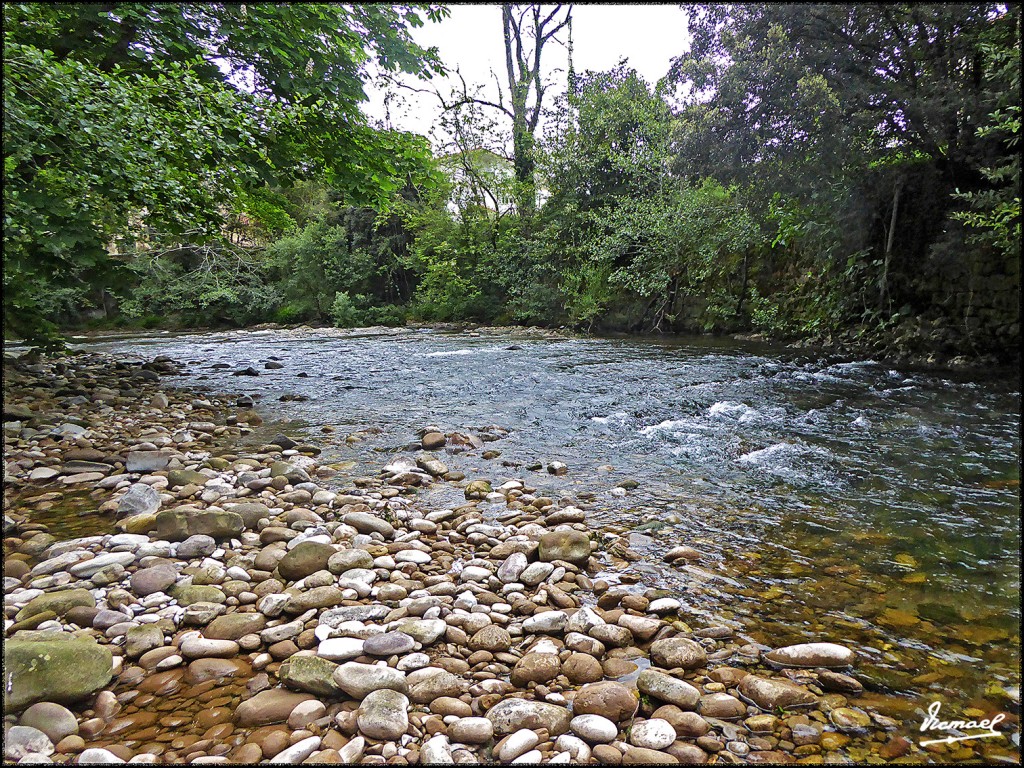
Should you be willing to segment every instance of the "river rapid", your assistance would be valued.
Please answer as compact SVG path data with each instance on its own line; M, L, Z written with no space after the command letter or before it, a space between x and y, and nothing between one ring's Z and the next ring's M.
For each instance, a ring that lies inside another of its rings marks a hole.
M659 586L684 602L679 618L695 627L726 622L754 641L773 645L824 639L856 647L862 658L857 675L886 708L912 718L934 699L949 701L954 710L1015 711L1019 708L1020 540L1020 383L1001 376L899 370L874 361L836 362L807 353L728 339L635 339L569 338L526 332L457 333L420 329L346 331L308 329L137 335L73 340L76 348L141 357L167 355L188 365L179 385L252 396L266 426L251 439L264 442L279 432L323 447L322 461L345 467L334 482L376 473L391 455L415 451L420 430L432 424L446 431L498 425L509 434L484 448L501 454L485 460L479 450L444 458L450 467L496 484L517 477L556 497L569 497L588 511L592 526L611 542L613 534L628 534L629 551L617 551L638 589ZM463 503L457 487L445 484L419 494L438 509ZM681 567L664 563L663 554L682 543L700 551L701 558ZM566 475L553 476L542 469L554 460L568 465ZM251 365L260 375L233 375Z

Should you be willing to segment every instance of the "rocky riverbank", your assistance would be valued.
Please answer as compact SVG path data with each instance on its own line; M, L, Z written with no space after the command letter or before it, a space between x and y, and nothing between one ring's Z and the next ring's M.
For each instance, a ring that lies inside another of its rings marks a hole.
M1015 758L1003 740L919 748L915 723L902 723L872 708L857 677L857 650L831 641L776 648L749 642L725 626L692 627L678 620L676 597L615 575L612 555L626 546L597 535L574 500L543 497L517 479L493 484L447 470L444 451L483 449L477 436L423 429L420 452L393 457L378 475L338 484L335 467L317 463L318 448L282 436L263 446L239 447L260 417L236 399L173 389L176 364L167 358L133 364L95 354L4 364L5 490L5 758L22 762L239 763L244 762L397 764L511 762L639 763L905 761ZM457 484L465 504L431 510L414 490L435 483ZM685 562L694 551L682 546L669 553L666 569ZM37 521L63 516L76 539ZM90 520L89 536L74 526Z

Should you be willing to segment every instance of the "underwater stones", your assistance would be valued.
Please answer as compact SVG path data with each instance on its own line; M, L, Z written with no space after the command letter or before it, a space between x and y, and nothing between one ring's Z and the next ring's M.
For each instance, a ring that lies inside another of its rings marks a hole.
M841 668L850 666L856 661L856 655L852 650L841 645L825 642L816 642L783 647L762 655L764 660L774 665L811 668L817 667L834 668Z

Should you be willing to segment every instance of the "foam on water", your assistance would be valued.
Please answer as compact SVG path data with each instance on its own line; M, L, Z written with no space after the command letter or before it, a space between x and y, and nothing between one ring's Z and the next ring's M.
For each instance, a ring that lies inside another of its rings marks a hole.
M441 351L426 353L422 356L427 357L437 357L460 356L472 354L473 350L467 349L460 349L452 351Z

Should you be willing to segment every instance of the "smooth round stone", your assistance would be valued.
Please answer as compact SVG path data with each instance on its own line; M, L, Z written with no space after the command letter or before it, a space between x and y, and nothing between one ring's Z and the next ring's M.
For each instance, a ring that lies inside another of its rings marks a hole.
M683 606L679 600L672 598L659 598L650 602L647 608L648 612L659 614L677 613Z
M494 624L488 624L474 634L469 640L468 647L474 651L483 650L493 652L509 651L512 643L511 636L507 630Z
M76 716L67 708L55 703L47 702L42 702L31 705L19 719L18 724L35 728L42 732L55 744L67 736L77 734L79 729Z
M634 724L631 729L629 740L635 746L655 750L660 750L672 744L676 738L675 729L671 723L660 719L651 719Z
M430 659L428 655L423 653L413 653L404 657L398 662L397 667L400 671L412 671L426 667L430 665Z
M42 731L34 727L23 725L18 725L10 728L5 735L4 744L4 757L9 760L19 760L29 754L51 755L54 751L54 746L50 738Z
M171 565L160 565L141 569L132 574L130 581L131 590L138 596L143 597L160 592L165 592L176 582L177 573Z
M536 732L530 729L524 728L513 733L506 738L500 748L497 755L502 762L510 762L533 749L539 742L539 738Z
M197 637L191 637L182 642L178 649L185 658L226 658L237 655L240 649L237 642L229 640L220 640Z
M506 698L488 710L487 717L494 727L495 733L501 735L508 734L524 728L534 729L545 728L555 737L568 732L571 715L566 708L551 704L514 698Z
M419 565L425 564L432 561L431 554L419 550L411 549L400 551L394 555L396 563L413 563Z
M618 728L616 724L607 718L597 714L585 714L574 717L570 723L570 728L572 732L589 743L609 743L615 740L618 733Z
M416 643L413 637L402 632L393 631L365 639L363 646L363 652L368 655L385 657L404 654L413 650Z
M300 764L305 760L319 748L321 743L321 737L317 736L311 736L301 740L279 752L270 759L270 763Z
M287 724L291 729L296 730L304 728L312 722L322 717L326 714L326 706L320 701L311 700L302 702L295 706L288 718Z
M650 650L651 660L655 665L668 669L680 668L687 669L693 669L703 666L707 663L707 656L704 648L697 643L686 638L673 637L658 640L651 644Z
M177 558L183 560L187 560L211 555L216 550L216 541L210 536L203 534L195 534L187 538L179 543L175 552Z
M448 727L448 735L453 742L473 745L487 743L493 736L494 730L491 722L486 717L462 717Z
M622 758L622 764L627 765L673 764L678 764L679 761L673 756L664 752L647 748L633 746L626 751Z
M866 713L861 710L848 707L841 707L830 710L829 714L829 718L834 725L842 731L855 732L868 728L871 723L870 717Z
M349 695L361 701L366 695L372 691L385 688L398 691L404 694L408 692L409 687L404 673L396 669L385 666L364 664L353 662L347 662L339 666L333 673L333 678L336 684Z
M89 748L81 752L78 759L78 764L122 764L127 762L108 750L101 748Z
M534 749L529 751L518 757L512 760L510 764L515 765L535 765L541 763L544 754L539 750Z
M342 637L340 638L329 638L321 641L317 648L317 656L333 661L347 661L362 655L365 641L358 638Z
M370 738L382 740L394 740L399 738L405 733L409 726L408 712L409 700L405 695L397 691L386 689L373 690L366 695L360 706L357 723L360 732Z
M850 649L838 644L825 642L799 644L780 648L763 655L762 659L780 666L841 668L851 666L856 660L856 654Z
M702 696L698 704L698 711L702 716L728 720L741 718L746 716L746 706L743 702L728 694L719 692Z
M614 722L621 722L632 717L637 710L638 700L632 690L624 685L613 682L599 682L585 685L578 691L573 701L573 709L575 713L600 715Z

